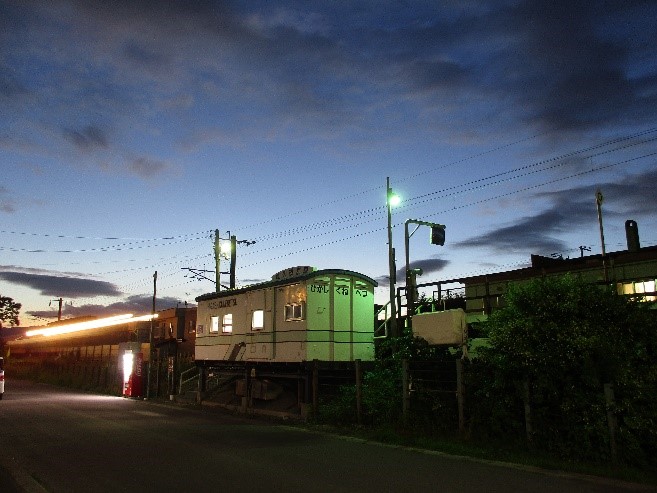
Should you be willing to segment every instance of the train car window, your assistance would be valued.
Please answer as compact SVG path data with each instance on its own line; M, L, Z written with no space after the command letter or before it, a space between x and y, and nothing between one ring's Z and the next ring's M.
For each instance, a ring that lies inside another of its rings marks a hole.
M253 331L256 331L264 329L264 310L256 310L253 312L252 319L252 327L251 327Z
M232 333L233 329L233 319L232 314L229 313L224 315L222 321L222 332L225 333Z
M213 333L218 333L219 331L219 317L217 316L212 316L211 319L210 332Z
M299 321L305 319L305 301L300 303L296 303L286 304L284 312L285 317L285 321Z

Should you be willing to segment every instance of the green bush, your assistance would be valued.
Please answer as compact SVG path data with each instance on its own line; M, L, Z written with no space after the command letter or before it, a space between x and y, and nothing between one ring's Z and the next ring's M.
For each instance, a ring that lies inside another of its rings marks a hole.
M364 373L362 385L362 403L363 423L377 427L400 424L402 416L402 361L420 362L425 361L448 361L452 369L455 357L445 350L438 352L427 344L423 339L415 337L407 330L401 337L384 340L377 348L377 357L374 368ZM449 428L453 431L458 426L455 399L453 395L431 393L420 384L415 384L413 391L413 412L409 424L413 427L421 427L424 431ZM356 391L354 385L343 385L337 395L322 399L320 411L321 421L337 424L352 424L357 421L356 406Z
M609 289L588 285L570 275L538 279L511 286L505 298L505 307L493 313L483 328L491 345L480 350L481 362L476 363L486 371L472 379L475 384L477 405L473 410L472 426L479 432L493 434L511 433L516 439L524 433L524 409L525 387L529 390L534 446L567 458L608 460L610 451L606 409L603 386L610 382L616 391L615 414L618 420L619 459L632 464L655 464L656 373L657 324L655 314L646 305L616 294Z

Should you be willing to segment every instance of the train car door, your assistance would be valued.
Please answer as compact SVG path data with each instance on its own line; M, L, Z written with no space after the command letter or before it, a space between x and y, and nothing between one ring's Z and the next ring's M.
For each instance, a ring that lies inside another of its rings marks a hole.
M306 336L307 340L307 360L317 359L321 361L329 361L332 357L332 328L333 310L331 310L332 296L332 276L318 276L308 281L307 286L307 332Z
M247 309L246 346L245 356L247 360L272 360L274 351L273 342L274 342L272 301L268 299L273 291L270 289L261 289L248 293L247 299Z
M332 285L333 311L331 337L331 360L336 361L349 361L353 360L353 338L352 323L353 309L352 305L353 287L352 278L349 276L335 276Z

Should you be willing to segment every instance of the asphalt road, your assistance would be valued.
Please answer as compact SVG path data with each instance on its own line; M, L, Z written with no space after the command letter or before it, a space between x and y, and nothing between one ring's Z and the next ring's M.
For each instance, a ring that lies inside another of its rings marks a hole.
M61 492L253 492L414 492L575 492L656 491L638 485L508 466L347 439L219 412L208 412L145 401L93 395L22 381L8 381L5 397L0 403L0 491Z

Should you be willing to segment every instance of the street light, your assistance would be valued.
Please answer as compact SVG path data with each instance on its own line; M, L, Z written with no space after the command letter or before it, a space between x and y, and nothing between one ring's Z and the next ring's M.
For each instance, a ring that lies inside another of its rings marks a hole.
M386 200L387 210L387 222L388 244L389 270L390 281L389 286L389 300L391 316L390 317L390 335L394 337L398 336L397 327L397 314L395 296L396 270L395 261L395 254L392 242L392 237L391 208L400 203L400 199L393 191L390 187L390 180L387 176L386 185L387 196Z
M409 219L405 221L405 241L406 283L407 315L407 328L412 331L412 319L415 309L416 295L415 291L416 287L416 275L422 273L420 269L411 271L410 266L409 241L411 236L415 233L420 226L427 226L431 228L431 234L430 239L431 243L442 246L445 241L445 227L444 225L418 220ZM409 224L416 224L416 228L409 235Z

